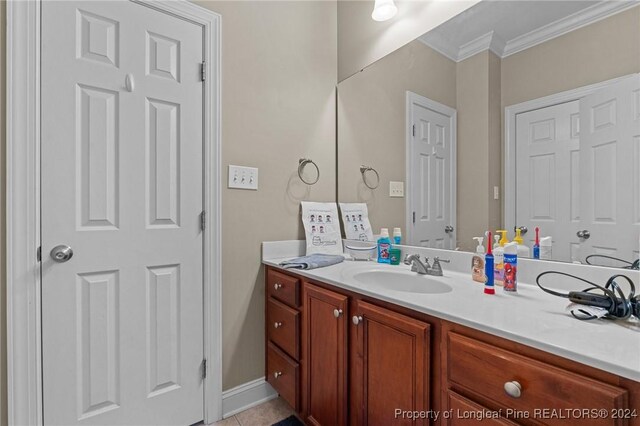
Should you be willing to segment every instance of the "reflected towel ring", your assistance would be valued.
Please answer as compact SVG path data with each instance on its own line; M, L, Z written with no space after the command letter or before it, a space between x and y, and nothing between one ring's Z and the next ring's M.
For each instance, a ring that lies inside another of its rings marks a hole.
M302 181L303 182L308 185L313 185L318 182L320 175L320 173L318 165L312 160L308 158L301 158L300 160L299 158L298 175L299 177ZM310 182L305 180L302 175L304 167L309 163L313 165L316 169L317 175L314 181Z
M370 189L376 189L379 185L380 181L380 177L377 171L373 168L369 166L361 165L360 170L364 184ZM374 186L372 186L367 183L366 176L366 172L368 172L371 171L375 174L376 178L376 182Z

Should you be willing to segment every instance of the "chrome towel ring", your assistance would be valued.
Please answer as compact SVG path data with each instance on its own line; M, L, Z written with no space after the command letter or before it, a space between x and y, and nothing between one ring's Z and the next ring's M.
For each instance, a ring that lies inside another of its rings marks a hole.
M364 184L370 189L376 189L379 185L380 181L380 177L378 173L375 169L370 166L361 165L360 170ZM376 182L373 186L368 183L366 177L366 173L370 171L375 174L376 178Z
M302 158L300 159L299 160L298 171L298 175L299 177L302 181L303 182L308 185L313 185L318 182L320 175L320 173L318 165L312 160L308 158ZM316 168L317 175L314 181L308 181L303 178L303 171L305 166L310 163Z

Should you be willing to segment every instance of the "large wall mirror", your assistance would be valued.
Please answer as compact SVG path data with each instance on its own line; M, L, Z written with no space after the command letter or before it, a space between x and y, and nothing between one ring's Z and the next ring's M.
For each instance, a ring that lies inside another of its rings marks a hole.
M523 229L525 243L532 247L537 226L541 237L552 236L554 260L622 267L639 258L640 225L640 3L609 1L483 1L338 84L338 198L340 202L367 202L373 229L402 227L406 244L473 251L477 244L472 238L504 228L512 241L515 227Z

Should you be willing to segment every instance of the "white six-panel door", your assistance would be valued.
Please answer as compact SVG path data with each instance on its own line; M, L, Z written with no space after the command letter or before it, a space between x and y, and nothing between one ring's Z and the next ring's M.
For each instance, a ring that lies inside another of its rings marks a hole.
M531 248L535 238L534 227L540 227L540 236L553 236L553 258L557 260L571 261L580 259L580 241L576 235L581 223L580 206L581 177L580 172L580 124L579 101L572 101L520 114L516 118L516 189L516 227L526 226L529 230L524 237ZM509 230L509 235L513 235L513 230Z
M580 113L582 118L581 147L581 179L584 183L581 193L582 230L587 230L590 236L582 242L583 259L592 254L602 254L612 256L632 262L639 257L640 219L640 76L636 74L584 98L580 100ZM604 259L594 259L594 264L620 266L620 262L608 262Z
M41 156L42 258L43 400L45 424L158 425L187 425L203 419L203 235L199 225L203 202L203 90L199 69L203 54L202 27L136 3L122 1L92 2L42 2L42 147ZM75 254L68 262L56 263L48 253L59 244L70 246Z
M456 198L455 187L455 140L456 110L416 94L408 92L407 114L410 118L407 152L407 168L408 196L407 205L408 215L407 228L409 232L409 244L435 248L452 249L456 247L455 216L451 201Z

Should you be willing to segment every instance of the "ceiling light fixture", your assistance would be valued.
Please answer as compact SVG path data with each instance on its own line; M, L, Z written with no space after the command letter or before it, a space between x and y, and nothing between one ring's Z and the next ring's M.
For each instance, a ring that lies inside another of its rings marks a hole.
M393 0L375 0L374 8L371 16L373 20L381 22L392 18L396 15L397 11L397 7L395 5Z

